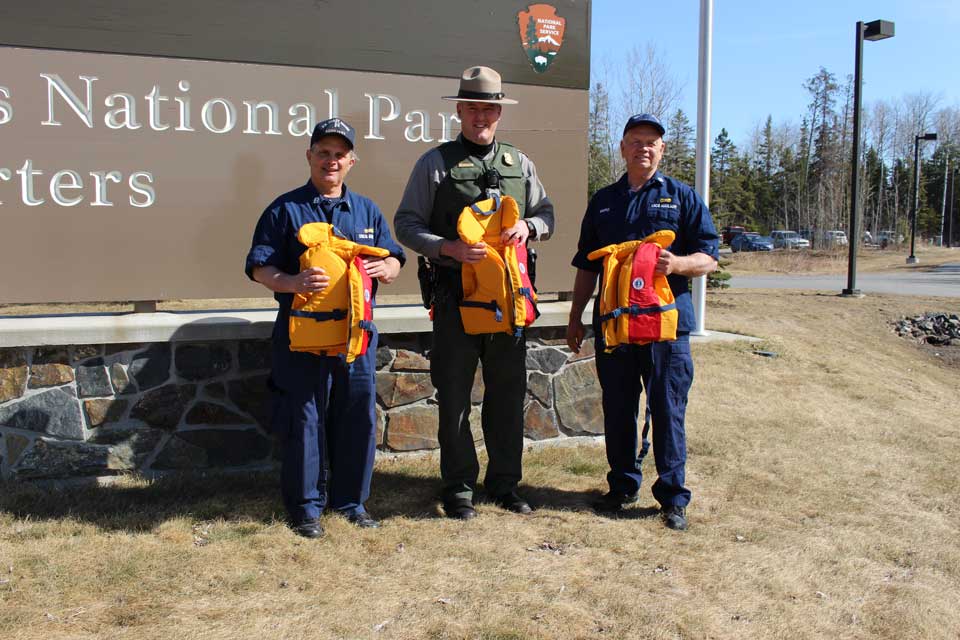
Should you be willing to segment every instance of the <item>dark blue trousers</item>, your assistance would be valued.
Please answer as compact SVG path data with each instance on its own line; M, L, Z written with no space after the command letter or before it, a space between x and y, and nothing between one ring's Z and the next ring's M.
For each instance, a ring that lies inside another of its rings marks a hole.
M278 372L275 365L274 380L277 388L274 405L273 430L283 444L281 490L284 504L292 521L318 518L326 507L349 516L364 512L364 504L369 496L376 449L375 398L375 358L378 336L374 333L366 353L348 365L343 357L329 357L290 352L280 355L280 366L287 368Z
M658 478L652 487L654 498L663 506L676 505L687 506L692 493L684 487L686 454L685 435L685 413L688 392L693 380L693 366L688 335L680 335L676 341L623 346L605 354L600 343L597 348L596 364L602 391L606 452L610 469L607 478L610 490L617 493L630 494L637 492L642 480L641 463L649 448L648 433L652 428L653 451ZM641 391L646 395L643 436L637 435Z

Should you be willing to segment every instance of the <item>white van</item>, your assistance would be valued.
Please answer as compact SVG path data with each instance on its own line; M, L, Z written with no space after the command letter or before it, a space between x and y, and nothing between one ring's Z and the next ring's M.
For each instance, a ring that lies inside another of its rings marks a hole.
M788 230L776 230L771 232L770 236L774 244L774 248L799 249L806 249L810 247L810 241L801 237L796 231Z

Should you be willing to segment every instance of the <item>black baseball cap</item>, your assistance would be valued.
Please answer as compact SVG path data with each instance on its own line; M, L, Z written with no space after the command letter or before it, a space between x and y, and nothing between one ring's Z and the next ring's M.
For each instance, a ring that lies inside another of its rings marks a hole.
M631 116L625 126L623 132L623 136L631 129L637 126L646 124L658 130L662 137L665 133L665 129L658 118L654 115L649 113L642 113Z
M355 141L355 132L354 128L340 118L332 118L320 122L316 125L312 133L310 143L311 147L321 138L327 135L338 135L344 138L347 142L350 148L353 149Z

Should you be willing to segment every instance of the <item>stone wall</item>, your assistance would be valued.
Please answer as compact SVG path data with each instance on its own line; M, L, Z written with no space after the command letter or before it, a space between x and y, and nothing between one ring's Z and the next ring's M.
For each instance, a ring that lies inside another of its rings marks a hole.
M228 340L202 343L168 342L159 343L0 348L0 478L21 480L110 475L115 473L262 467L274 464L275 446L269 435L269 392L266 385L270 364L269 340ZM525 405L525 437L535 440L602 433L602 421L591 339L577 357L566 348L562 328L531 329L527 341L528 396ZM430 333L382 335L377 355L378 445L381 450L400 452L437 448L437 410L434 390L429 377ZM481 371L477 373L472 397L475 405L471 418L478 442L482 440L479 423L483 386Z

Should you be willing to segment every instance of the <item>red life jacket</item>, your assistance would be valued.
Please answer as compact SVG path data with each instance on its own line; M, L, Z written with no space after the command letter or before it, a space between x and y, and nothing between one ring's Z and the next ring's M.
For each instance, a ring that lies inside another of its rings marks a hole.
M588 258L592 260L603 258L604 264L599 303L600 319L606 350L609 351L622 344L644 344L652 342L676 340L678 313L673 294L665 275L654 272L662 250L673 242L675 235L673 231L661 230L639 241L631 241L608 246L589 253Z

